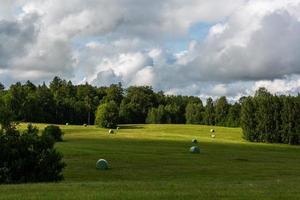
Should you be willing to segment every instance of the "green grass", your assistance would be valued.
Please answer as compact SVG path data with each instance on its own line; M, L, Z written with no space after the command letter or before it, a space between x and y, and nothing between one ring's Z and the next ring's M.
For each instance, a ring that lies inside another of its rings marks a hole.
M214 127L217 136L214 140L210 136L210 126L176 125L129 125L123 128L116 135L109 135L107 130L93 127L71 126L61 126L65 134L65 142L57 143L56 148L63 153L67 166L64 171L65 180L59 183L39 184L0 185L0 199L144 199L260 199L266 200L281 199L300 199L300 147L276 144L261 144L245 142L242 138L241 128L230 128ZM106 171L97 171L94 164L100 158L104 158L110 163L111 169ZM194 145L190 142L193 138L197 138L201 150L200 154L189 154L189 148ZM38 125L41 130L43 125ZM26 126L22 124L21 129Z

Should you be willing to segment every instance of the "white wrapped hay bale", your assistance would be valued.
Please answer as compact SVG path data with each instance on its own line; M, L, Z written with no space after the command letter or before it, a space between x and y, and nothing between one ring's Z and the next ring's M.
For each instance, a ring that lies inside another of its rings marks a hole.
M200 153L200 148L197 146L193 146L190 148L190 152L193 153Z
M213 133L216 131L213 129L211 129L210 132Z
M96 163L96 168L100 170L107 170L109 167L108 162L104 159L99 159Z
M70 124L68 123L64 124L67 126Z
M192 139L192 143L196 144L197 143L198 143L197 139Z
M214 138L217 136L214 134L212 134L211 137Z
M87 124L83 124L84 127L87 127Z
M111 128L109 131L109 134L114 134L114 132Z

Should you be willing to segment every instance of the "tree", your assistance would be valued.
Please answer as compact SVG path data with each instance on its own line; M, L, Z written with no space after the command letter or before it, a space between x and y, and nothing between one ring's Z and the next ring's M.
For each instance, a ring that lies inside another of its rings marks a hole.
M240 121L241 105L238 103L236 103L232 105L229 105L229 109L226 122L226 126L232 127L236 127L240 126Z
M119 106L123 98L123 91L124 93L122 86L122 84L120 83L116 84L109 85L111 86L106 89L106 96L104 97L104 101L106 102L113 101Z
M21 134L11 122L4 124L1 120L0 141L0 183L15 183L38 182L42 182L59 181L63 179L62 171L66 164L62 161L63 156L55 150L53 138L41 136L38 135L38 129L29 124L27 129Z
M299 112L300 106L299 102L297 98L288 96L289 97L283 97L283 105L281 114L282 124L281 138L283 143L292 144L299 144L300 142L300 128L299 130L300 124L299 126L300 118L299 120L300 114L296 111L298 110Z
M163 105L161 105L157 108L151 108L148 113L147 117L146 122L150 124L161 124L165 123L166 120L165 119L166 115L165 117L165 110Z
M226 125L227 117L229 109L229 105L225 96L220 97L218 100L217 100L215 108L216 124L221 126L225 126Z
M215 110L212 98L208 98L206 103L204 117L205 115L204 122L205 120L205 124L210 125L215 125Z
M256 112L254 104L253 99L252 97L248 97L244 99L243 100L243 101L241 109L241 126L243 130L243 132L244 138L250 141L258 141L258 135L256 132L256 125L255 112Z
M120 116L122 123L145 123L149 108L156 107L157 103L157 97L150 86L131 86L126 90L126 94L123 100L122 101L120 108Z
M4 85L0 82L0 93L4 91L5 89Z
M180 106L179 106L175 104L169 104L165 106L164 111L165 109L166 123L175 123L177 124L181 122L180 120L181 116L181 113Z
M117 126L118 122L118 116L119 110L117 104L113 101L111 101L106 103L100 104L96 112L95 123L97 126L105 128L114 128Z
M200 124L202 122L203 118L202 114L203 108L202 104L196 103L189 103L186 107L186 114L185 112L186 122L188 124Z
M8 130L15 127L12 126L12 122L14 117L13 118L13 113L10 109L6 104L4 100L5 99L0 98L0 123L2 132L4 130Z

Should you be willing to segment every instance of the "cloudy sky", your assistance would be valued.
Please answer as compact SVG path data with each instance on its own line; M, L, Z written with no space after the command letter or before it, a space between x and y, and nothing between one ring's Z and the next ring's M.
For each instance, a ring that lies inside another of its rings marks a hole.
M138 0L1 0L0 7L0 81L6 85L18 81L31 80L36 83L50 80L57 75L63 78L72 80L76 85L87 81L97 86L120 82L125 86L134 85L152 85L155 90L163 90L169 94L197 95L201 97L226 95L234 99L242 95L252 94L255 89L264 86L274 93L284 93L295 94L300 92L300 0Z

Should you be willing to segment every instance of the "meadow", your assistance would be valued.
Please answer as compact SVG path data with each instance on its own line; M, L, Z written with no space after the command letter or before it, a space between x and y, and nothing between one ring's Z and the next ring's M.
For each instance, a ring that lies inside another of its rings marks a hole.
M63 153L67 166L64 171L65 180L58 183L26 184L12 185L0 185L0 199L141 199L145 200L150 199L261 199L265 200L272 199L300 199L300 147L282 144L273 144L251 143L242 139L242 130L238 128L213 127L216 131L216 138L211 138L210 126L192 125L125 125L115 134L108 134L108 130L91 126L70 126L60 126L64 132L64 142L56 143L56 148ZM95 169L95 162L101 158L106 159L110 165L110 169L105 171ZM197 138L201 154L190 154L189 149L192 145L192 138ZM27 126L23 124L18 128L23 129ZM41 129L46 125L36 124Z

